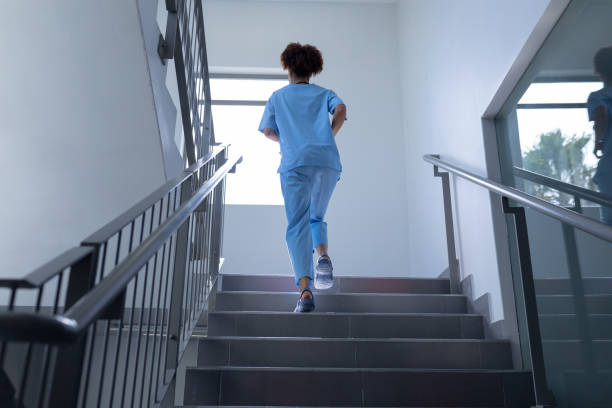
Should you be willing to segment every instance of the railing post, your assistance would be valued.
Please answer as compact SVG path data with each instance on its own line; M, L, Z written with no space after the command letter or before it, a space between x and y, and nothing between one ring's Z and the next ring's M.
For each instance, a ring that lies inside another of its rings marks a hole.
M178 6L176 0L166 0L166 7L168 14L166 28L166 33L165 37L160 34L158 45L158 53L164 65L168 59L172 59L174 56L178 24L178 15L177 17Z
M176 42L174 50L175 69L177 78L177 83L184 136L185 144L185 149L189 166L193 165L196 161L196 155L194 139L194 126L192 123L192 108L190 105L188 84L187 82L185 62L182 47L182 41L179 28L177 25Z
M225 183L225 179L219 183L215 189L213 199L213 215L212 238L212 255L213 259L212 270L211 283L213 283L219 271L220 259L222 252L223 229L224 211ZM228 149L226 148L219 159L220 163L217 163L217 167L221 167L227 160Z
M449 172L440 172L438 166L434 166L434 177L441 177L442 183L444 209L446 229L446 238L449 267L450 281L450 291L454 294L461 293L460 278L459 266L456 252L452 206L450 187ZM439 159L440 155L435 155L433 156Z
M537 307L536 295L530 251L529 241L525 211L524 207L514 207L510 206L509 201L506 197L502 197L502 204L504 213L513 215L515 223L516 237L520 264L521 286L523 294L524 307L526 315L528 341L530 348L531 366L533 374L534 391L537 407L555 407L556 405L554 397L548 387L546 376L546 370L544 361L543 350Z
M89 337L86 330L75 343L67 345L58 346L53 372L48 407L63 407L68 408L77 407L81 383L83 376L84 363L87 341ZM97 249L71 267L65 303L65 310L67 310L89 291L94 285L98 259Z
M593 341L589 319L588 307L585 299L584 286L579 259L576 237L574 228L562 222L563 235L570 282L574 306L574 310L578 326L585 372L591 382L595 380L596 367L595 358L593 351ZM574 205L573 210L580 213L582 212L580 200L579 196L574 196Z
M177 230L175 249L173 272L171 286L171 293L169 309L168 338L168 347L166 357L166 368L173 370L177 368L179 359L181 342L181 324L183 320L183 302L185 290L185 280L190 254L190 219L188 218L182 226ZM184 182L181 188L181 197L180 201L181 205L190 199L192 195L192 185L195 175L192 175L189 182Z

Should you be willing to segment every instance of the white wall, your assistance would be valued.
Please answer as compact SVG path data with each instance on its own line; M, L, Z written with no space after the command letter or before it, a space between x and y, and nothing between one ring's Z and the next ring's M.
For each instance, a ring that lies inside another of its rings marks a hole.
M335 264L335 272L340 275L369 275L398 276L421 275L423 271L408 268L408 201L401 119L395 4L390 3L229 0L207 0L204 5L209 64L213 66L263 68L279 68L279 57L286 44L292 41L315 44L322 51L325 63L324 72L313 82L335 89L347 104L349 119L337 138L344 171L328 210L330 252ZM227 206L226 215L224 252L226 273L265 273L292 274L284 241L286 221L283 208L279 206Z
M0 14L0 54L2 58L0 78L0 172L2 179L2 198L0 206L0 276L21 276L72 246L134 204L165 181L160 142L138 14L135 0L112 0L99 2L70 0L46 1L39 0L34 2L6 2Z
M494 94L547 5L549 0L461 0L399 0L398 5L398 16L404 132L406 143L406 164L408 188L417 198L409 201L410 243L409 255L412 270L433 275L447 266L445 237L440 180L433 177L432 166L422 160L422 154L439 153L445 159L460 164L477 173L486 175L486 167L481 124L481 117ZM490 293L491 322L504 318L489 196L486 191L467 182L459 180L454 183L455 217L458 240L458 255L463 279L472 274L473 280L474 298Z

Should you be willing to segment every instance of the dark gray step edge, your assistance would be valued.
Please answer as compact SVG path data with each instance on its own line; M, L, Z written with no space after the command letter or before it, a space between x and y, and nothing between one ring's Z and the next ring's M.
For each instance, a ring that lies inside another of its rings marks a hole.
M543 340L567 340L580 339L580 328L579 321L576 315L570 314L541 314L539 318L542 336ZM612 315L589 315L588 320L591 333L591 337L595 340L607 340L612 339Z
M574 313L574 298L570 295L538 295L537 300L538 312L541 314L569 314ZM585 300L590 314L603 314L612 313L612 295L595 294L597 295L586 295Z
M483 316L466 314L343 314L308 314L253 312L211 312L208 316L208 335L213 336L289 337L357 338L437 338L480 339L484 338Z
M322 312L399 312L444 313L467 313L467 298L462 295L416 294L315 294L316 310ZM253 311L292 311L297 300L297 293L269 292L222 292L217 293L215 310L221 311L225 310L230 311L246 310Z
M571 281L567 278L543 278L534 280L537 295L572 294L572 288ZM583 287L585 294L612 294L612 277L594 277L592 278L583 278L582 281Z
M451 369L512 369L511 345L506 341L468 340L371 339L336 339L302 338L210 337L199 339L197 366L262 366L307 367L311 366L357 368L428 368Z
M417 293L446 294L450 293L450 283L449 279L431 278L374 277L344 276L336 276L334 280L334 286L325 292L330 293ZM293 291L296 287L294 276L284 275L240 275L229 274L221 276L221 290L230 291Z

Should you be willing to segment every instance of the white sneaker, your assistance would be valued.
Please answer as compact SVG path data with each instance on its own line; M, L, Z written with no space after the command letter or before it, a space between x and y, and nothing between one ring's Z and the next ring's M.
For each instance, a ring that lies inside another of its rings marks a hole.
M333 285L333 266L331 261L328 256L323 255L323 257L319 257L317 264L315 268L315 272L314 287L317 289L330 289ZM322 258L325 256L327 258Z

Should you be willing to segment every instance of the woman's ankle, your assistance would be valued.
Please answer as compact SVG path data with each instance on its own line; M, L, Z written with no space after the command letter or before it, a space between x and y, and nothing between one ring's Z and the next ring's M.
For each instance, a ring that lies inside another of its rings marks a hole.
M298 283L299 291L302 293L305 289L310 287L310 278L308 277L304 277L300 279L299 279Z

